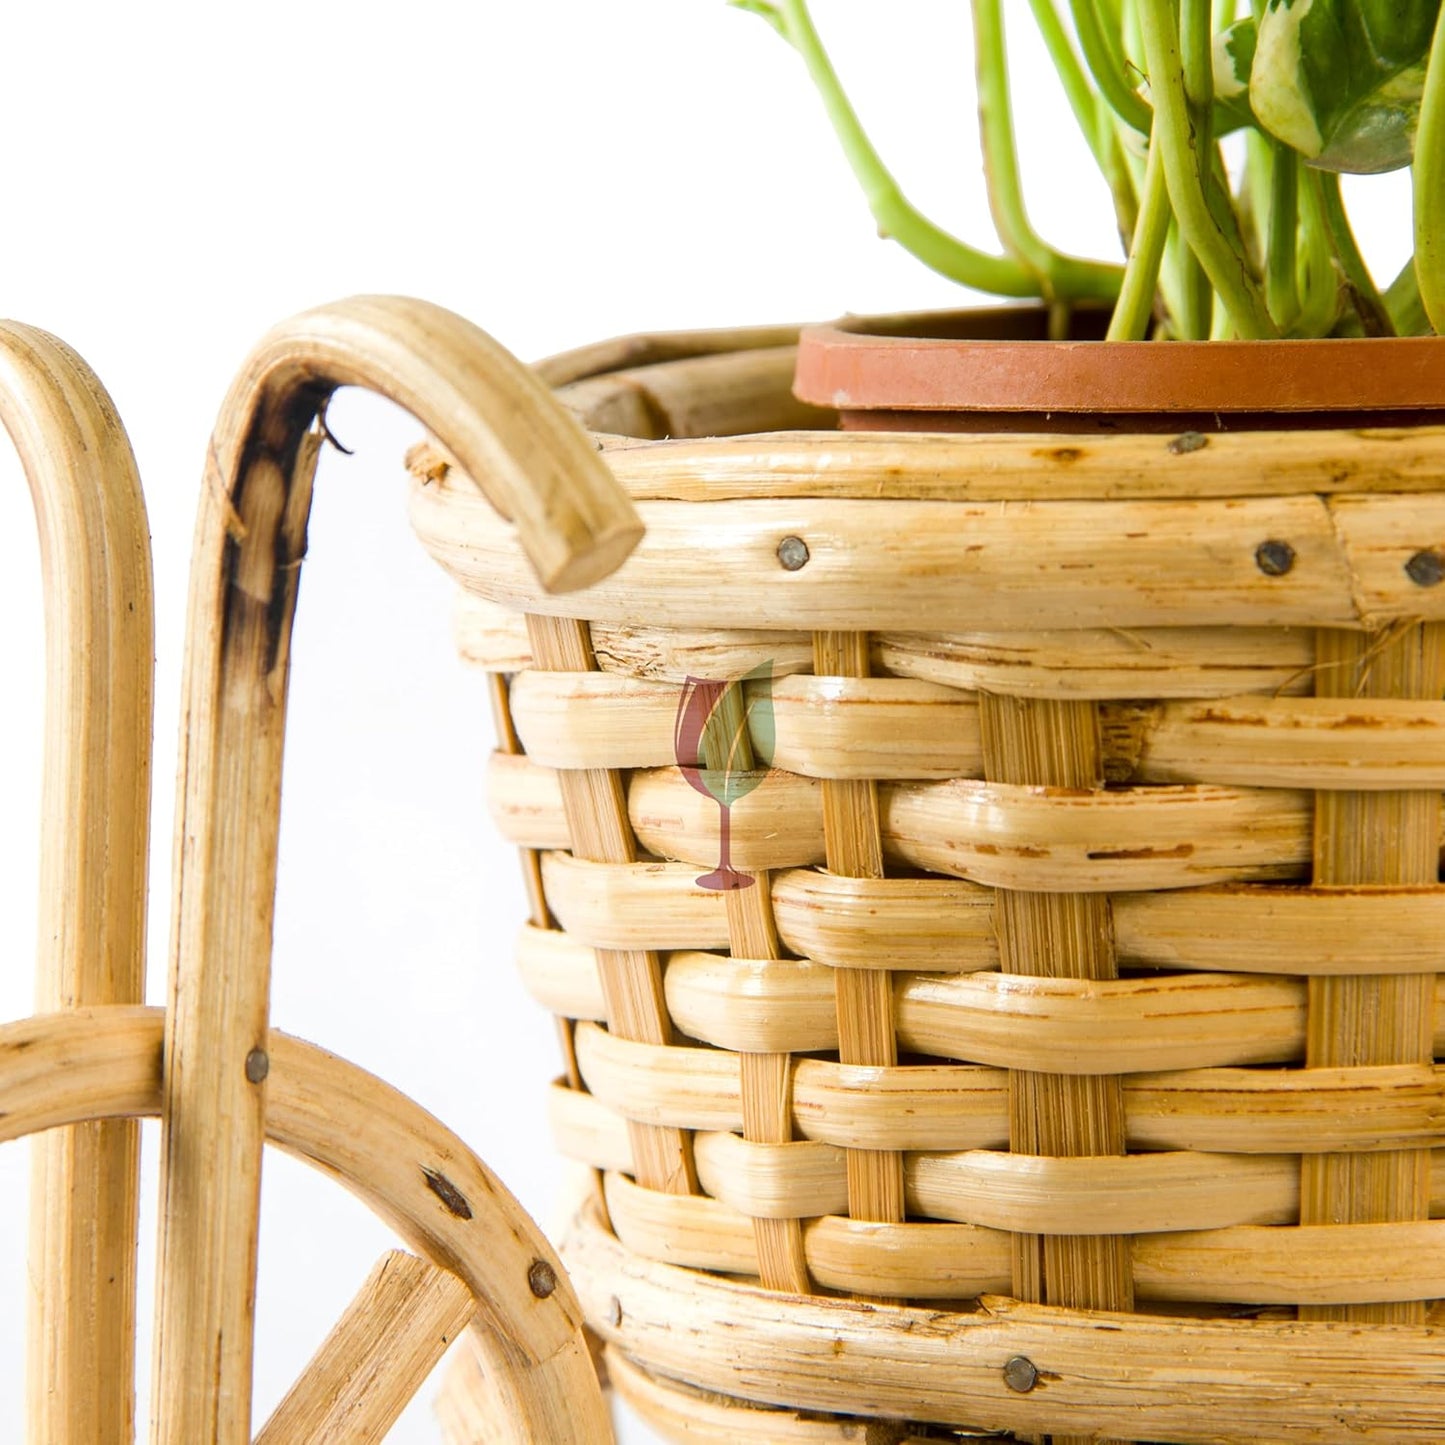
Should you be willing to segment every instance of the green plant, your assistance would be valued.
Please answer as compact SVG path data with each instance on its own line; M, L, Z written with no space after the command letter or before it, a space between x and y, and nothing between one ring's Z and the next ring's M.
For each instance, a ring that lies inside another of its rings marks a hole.
M1032 228L1023 203L1017 167L1001 0L972 0L980 129L990 208L1004 254L989 254L942 230L909 203L871 143L828 58L805 0L729 0L766 18L804 62L881 231L939 273L979 290L1012 297L1038 297L1063 309L1078 301L1112 301L1111 339L1419 334L1445 331L1445 13L1440 0L1155 0L1067 0L1068 24L1054 0L1028 1L1083 135L1112 193L1129 257L1122 267L1072 256L1053 247ZM1371 173L1412 166L1415 254L1389 286L1378 288L1356 245L1340 189L1340 172ZM1222 156L1220 138L1242 131L1245 158L1232 177Z

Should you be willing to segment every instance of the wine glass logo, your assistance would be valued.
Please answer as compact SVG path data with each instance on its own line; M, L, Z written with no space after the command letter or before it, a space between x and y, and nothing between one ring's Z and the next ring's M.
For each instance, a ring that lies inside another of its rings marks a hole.
M700 887L720 891L743 889L756 882L751 875L733 869L730 859L730 806L762 783L772 758L775 732L771 691L772 664L765 664L743 678L727 681L688 676L684 683L675 722L674 755L686 780L696 791L715 800L720 808L719 867L695 880Z

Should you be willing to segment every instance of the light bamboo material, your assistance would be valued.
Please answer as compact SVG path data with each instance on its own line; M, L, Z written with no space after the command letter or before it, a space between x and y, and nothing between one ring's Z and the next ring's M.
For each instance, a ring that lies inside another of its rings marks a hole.
M1290 1063L1305 1057L1306 981L1271 976L1195 973L1096 982L1029 978L982 972L964 975L901 974L893 985L899 1042L909 1051L1012 1067L1075 1073L1152 1072L1172 1069ZM715 1047L745 1052L808 1052L836 1050L839 1029L830 1014L833 985L831 969L805 960L736 960L709 953L677 952L665 959L664 982L668 1009L684 1032ZM559 933L526 929L518 947L518 962L524 983L542 1005L573 1018L605 1021L607 1011L590 951ZM1437 1017L1434 1032L1436 1054L1445 1053L1445 1021ZM1436 984L1437 1010L1445 986Z
M722 357L715 335L555 362L560 399L594 427L600 457L635 502L648 534L615 574L564 599L548 598L524 571L509 526L446 447L417 448L411 512L422 541L460 584L456 636L465 659L492 674L504 751L488 767L493 819L533 856L542 902L517 951L525 985L564 1021L566 1075L548 1101L559 1148L603 1175L603 1196L567 1251L591 1320L617 1357L620 1386L673 1438L892 1439L925 1424L1039 1440L1390 1442L1445 1435L1445 1074L1441 794L1445 794L1445 677L1395 660L1445 621L1445 427L1195 435L973 436L788 430L783 337ZM718 859L718 810L681 772L675 723L689 678L747 688L746 756L771 747L769 776L729 806L731 859L755 887L725 898L697 886ZM598 951L654 958L652 1036L620 1027ZM568 795L592 774L608 776L619 837L610 856L577 841ZM634 1140L666 1129L693 1152L696 1193L654 1188ZM549 626L587 639L588 668L559 667L532 643ZM452 1386L463 1402L484 1397L465 1362Z
M1414 888L1439 880L1440 793L1417 791L1328 794L1318 800L1315 819L1315 884L1324 887L1370 884ZM1310 1067L1433 1063L1436 977L1414 972L1395 975L1345 976L1310 980L1306 1058ZM1372 1223L1429 1218L1430 1155L1417 1149L1358 1156L1348 1154L1313 1156L1302 1160L1302 1224ZM1324 667L1316 683L1321 692L1368 704L1377 697L1435 700L1445 691L1445 632L1437 626L1409 627L1370 649L1355 636L1321 633L1316 651ZM1357 1307L1307 1313L1306 1318L1336 1318L1421 1325L1427 1313L1421 1296L1381 1296Z
M155 1386L159 1443L237 1445L249 1438L249 1391L260 1157L267 1102L267 1009L281 762L291 627L325 407L336 387L360 384L410 409L505 507L546 587L581 587L614 568L638 540L637 516L588 440L540 382L476 328L441 309L395 298L360 298L302 315L264 337L241 371L222 410L210 452L193 567L180 774L184 796L178 823L176 926L168 1027ZM605 1438L605 1424L595 1411L562 1401L548 1382L552 1362L521 1341L496 1337L493 1351L518 1416L545 1421L555 1440Z
M654 1380L620 1353L607 1351L609 1373L619 1395L653 1427L674 1438L684 1438L702 1445L736 1445L737 1440L763 1442L767 1445L870 1445L857 1423L831 1421L788 1409L769 1410L740 1400L729 1400L676 1383ZM923 1438L910 1434L888 1436L886 1445L928 1445Z
M884 857L996 887L1048 892L1050 883L1076 891L1150 890L1200 886L1224 881L1300 877L1309 857L1309 797L1293 789L1247 790L1206 785L1127 789L1084 793L957 779L942 783L889 783L878 789ZM733 807L733 859L748 869L789 869L821 864L825 857L821 786L818 781L776 771ZM626 794L632 829L648 852L707 867L716 848L707 830L717 807L689 786L675 767L635 773ZM512 843L541 850L564 848L570 843L558 774L520 757L496 754L487 772L492 818Z
M283 1445L298 1440L377 1445L385 1436L447 1348L471 1319L475 1306L470 1290L455 1276L400 1251L391 1251L377 1263L351 1304L256 1437L256 1445Z
M585 589L575 604L590 617L613 625L666 624L704 626L710 612L738 627L798 627L814 621L831 630L906 630L928 615L941 630L1004 629L1023 617L1035 628L1092 627L1361 625L1409 615L1445 615L1445 600L1409 582L1402 564L1445 529L1445 511L1426 495L1368 498L1368 508L1339 517L1325 499L1301 497L1235 501L1044 501L1010 511L1007 504L837 500L643 501L637 505L648 535L633 557L610 579ZM544 594L519 557L516 536L477 489L455 483L451 473L434 485L412 488L412 522L427 547L462 584L530 614L566 615L568 605ZM1286 577L1265 576L1254 559L1261 542L1286 539L1300 560ZM783 569L776 555L780 540L791 534L808 544L810 560L796 573ZM695 568L726 536L729 565L711 571L706 599L695 585Z
M144 997L145 917L152 709L153 615L148 526L132 452L109 397L85 363L58 339L26 325L0 322L0 419L18 451L34 503L41 546L47 640L46 752L43 766L37 1007L43 1011L98 1005L137 1005ZM32 1167L27 1411L29 1439L38 1442L128 1442L133 1435L138 1133L131 1122L81 1124L36 1141Z
M566 838L577 857L605 863L624 864L634 861L635 852L619 775L603 768L556 774L566 820ZM595 954L611 1024L621 1036L656 1043L668 1043L672 1032L662 1000L661 970L655 951L602 949ZM633 1145L641 1176L652 1187L681 1192L691 1190L693 1169L686 1140L675 1131L638 1125ZM537 618L529 623L533 650L548 668L583 674L594 665L585 628L564 620Z
M1426 1224L1351 1226L1341 1234L1320 1226L1247 1226L1136 1237L1132 1260L1133 1285L1139 1300L1201 1303L1211 1289L1220 1303L1249 1299L1258 1304L1293 1304L1301 1290L1316 1303L1374 1298L1387 1272L1388 1290L1408 1300L1440 1294L1445 1262L1445 1221ZM907 1279L910 1298L956 1300L1005 1291L1010 1285L1011 1237L1006 1230L965 1224L903 1224L874 1227L845 1218L824 1217L805 1225L805 1245L812 1278L832 1289L876 1293L878 1281ZM609 1173L606 1179L607 1218L621 1241L656 1262L747 1276L751 1257L748 1215L703 1197L665 1199L630 1182L624 1173Z
M829 413L794 400L789 389L795 360L795 347L787 346L684 358L639 370L626 369L572 383L561 397L583 424L595 432L661 439L673 435L723 435L756 429L760 422L769 429L829 425L833 419Z
M883 829L878 788L872 779L866 777L824 780L820 788L825 862L829 872L850 879L878 880L884 878ZM898 1050L893 992L888 976L878 970L841 967L834 970L834 994L840 1063L871 1068L897 1066ZM902 1158L896 1151L850 1149L841 1158L846 1170L845 1204L850 1217L881 1223L901 1221L905 1210ZM841 679L844 688L869 675L869 649L866 634L819 631L814 635L814 667L820 677ZM823 1208L821 1202L815 1213L836 1212L836 1207ZM794 1177L806 1178L802 1170L793 1169Z
M1254 694L1272 697L1308 692L1314 663L1314 635L1309 629L1227 628L1199 627L981 633L880 633L874 638L873 665L889 674L929 681L956 688L1048 697L1205 699ZM803 632L727 629L692 630L643 626L613 627L597 624L591 630L600 668L626 676L680 682L688 675L739 679L770 663L776 679L812 669L811 638ZM497 603L460 591L455 602L455 635L463 660L489 671L514 672L533 667L524 618Z
M1132 1147L1259 1153L1353 1151L1445 1145L1445 1075L1437 1068L1401 1065L1309 1071L1215 1068L1151 1074L1124 1082L1127 1139ZM952 1150L1001 1147L1007 1139L1007 1080L1001 1071L970 1065L912 1065L880 1070L805 1058L794 1063L792 1126L800 1136L844 1147ZM661 1048L619 1040L592 1024L580 1023L576 1034L580 1073L592 1096L623 1117L696 1130L741 1129L740 1056L714 1049Z
M1430 701L1306 698L1224 698L1207 702L1101 706L1103 774L1113 783L1205 783L1354 791L1445 790L1445 703ZM942 685L899 678L855 679L797 676L775 682L769 695L776 734L771 764L790 773L821 779L947 779L983 776L977 698ZM605 766L653 769L673 762L672 728L682 690L676 686L612 673L569 674L526 670L512 683L511 716L529 758L547 767L563 770Z
M500 1342L487 1353L510 1411L500 1419L499 1440L518 1443L544 1439L603 1445L612 1437L582 1331L579 1308L559 1261L526 1214L480 1160L435 1118L389 1085L323 1050L272 1030L265 1041L270 1067L265 1128L270 1140L348 1186L423 1256L461 1279L484 1326L477 1339ZM82 1122L161 1115L169 1092L164 1082L161 1009L111 1006L45 1015L0 1027L0 1141Z
M803 1409L941 1422L966 1421L975 1429L1047 1433L1089 1431L1128 1439L1146 1418L1151 1432L1184 1445L1240 1445L1263 1438L1289 1444L1350 1439L1339 1427L1340 1401L1348 1401L1355 1436L1427 1443L1437 1440L1445 1387L1436 1330L1403 1326L1390 1331L1387 1365L1362 1373L1358 1329L1301 1331L1295 1321L1190 1319L1067 1310L986 1296L972 1312L902 1309L837 1299L788 1300L784 1309L775 1293L640 1259L624 1250L593 1218L580 1221L564 1244L587 1312L610 1343L657 1371L723 1394ZM1047 1388L1018 1393L1005 1384L1004 1364L1019 1357L1047 1370Z

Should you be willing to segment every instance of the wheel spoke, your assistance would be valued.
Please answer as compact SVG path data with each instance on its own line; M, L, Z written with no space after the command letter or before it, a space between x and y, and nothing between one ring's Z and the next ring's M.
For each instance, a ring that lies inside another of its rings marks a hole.
M391 1251L382 1257L320 1348L257 1436L255 1445L286 1445L290 1442L354 1442L359 1445L381 1440L473 1314L476 1306L469 1288L456 1276L403 1251Z

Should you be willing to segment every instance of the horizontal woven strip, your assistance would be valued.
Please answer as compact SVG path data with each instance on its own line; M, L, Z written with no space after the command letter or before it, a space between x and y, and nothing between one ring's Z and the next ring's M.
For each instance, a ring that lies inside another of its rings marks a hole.
M692 500L757 497L839 497L1044 501L1057 498L1236 497L1349 492L1436 492L1445 469L1445 426L1419 428L1215 434L1194 450L1169 449L1173 437L1146 434L1076 437L914 434L904 437L856 433L688 439L609 451L609 465L635 498Z
M941 878L856 879L814 870L789 870L773 875L772 900L778 929L786 945L798 954L843 967L968 969L998 966L992 892L965 881ZM549 907L573 937L597 947L726 948L729 942L724 897L696 885L697 869L687 864L598 865L559 851L543 854L542 870Z
M1276 788L1445 790L1445 702L1334 698L1237 698L1153 704L1105 704L1101 709L1105 775L1113 782L1221 784ZM767 704L772 767L810 778L977 779L983 775L977 695L910 679L791 676L772 683ZM513 720L528 756L551 768L655 768L679 761L674 733L682 691L678 685L603 673L578 674L525 671L514 679L510 695ZM754 740L756 755L768 757L768 747Z
M905 1154L904 1179L910 1212L933 1218L1020 1232L1065 1235L1131 1234L1220 1228L1240 1224L1279 1224L1299 1218L1299 1166L1294 1157L1211 1154L1183 1151L1116 1156L1050 1157L991 1151L968 1151L949 1155ZM845 1152L830 1145L805 1141L782 1144L756 1144L730 1132L699 1133L694 1140L699 1180L705 1191L755 1218L802 1218L848 1211Z
M822 1287L875 1295L927 1299L961 1299L1010 1288L1010 1237L1005 1231L951 1223L883 1225L836 1216L809 1219L803 1230L809 1276ZM752 1276L758 1269L755 1236L750 1217L722 1201L705 1196L669 1196L642 1188L622 1173L610 1171L603 1177L609 1216L619 1239L630 1249L661 1262Z
M1312 630L1204 626L1189 628L1087 629L993 633L877 633L872 640L878 670L968 690L981 690L1030 697L1112 700L1123 698L1196 700L1247 694L1273 697L1309 691L1315 655Z
M770 688L769 723L776 732L769 762L784 771L817 778L939 778L982 776L977 699L940 685L903 678L848 679L795 676L779 678ZM699 760L678 758L674 736L681 691L677 685L612 675L524 672L514 679L511 693L512 717L528 755L545 766L561 768L599 767L646 768Z
M1322 1445L1376 1432L1390 1441L1435 1445L1445 1413L1445 1366L1438 1329L1404 1326L1375 1330L1284 1320L1203 1319L1069 1310L984 1296L979 1309L955 1313L825 1298L789 1300L785 1311L770 1291L641 1259L588 1214L570 1232L561 1249L588 1317L607 1340L656 1372L686 1377L711 1391L814 1410L954 1423L1028 1433L1091 1434L1128 1439L1146 1418L1153 1438L1198 1445L1269 1440L1285 1445ZM1047 1388L1018 1394L1005 1384L1003 1364L1019 1355L1046 1371Z
M1305 981L1224 974L1189 974L1156 978L1083 981L980 973L961 975L898 974L895 984L895 1022L900 1049L922 1055L1051 1073L1126 1073L1294 1062L1304 1057ZM665 995L673 1020L688 1036L729 1050L779 1053L836 1050L838 1041L832 972L824 966L795 960L738 960L711 953L678 952L666 957ZM527 927L519 939L518 960L525 986L545 1006L564 1017L602 1021L606 1018L593 952L561 933ZM1437 984L1436 1054L1445 1052L1444 982Z
M1009 1231L1076 1234L1179 1232L1228 1228L1243 1223L1293 1224L1298 1218L1299 1159L1274 1155L1234 1155L1188 1151L1060 1158L978 1150L947 1154L906 1151L904 1162L909 1211L917 1216ZM703 1186L746 1216L811 1218L846 1207L846 1187L835 1147L805 1141L773 1146L753 1145L735 1135L714 1132L697 1135ZM626 1121L588 1094L557 1085L550 1092L548 1110L555 1144L563 1155L594 1168L633 1174ZM1445 1216L1445 1150L1434 1151L1431 1169L1431 1213Z
M607 1349L604 1356L609 1383L620 1398L663 1439L685 1439L689 1445L815 1445L867 1445L856 1418L829 1418L816 1412L766 1407L652 1376L614 1349ZM936 1445L936 1440L889 1430L886 1445Z
M1149 501L1038 501L1024 508L1001 502L755 500L641 503L638 509L647 531L636 550L610 578L557 597L543 591L517 543L515 531L474 487L445 480L411 489L411 522L433 557L468 589L528 612L630 624L704 626L721 615L733 626L846 630L908 630L924 615L940 629L1204 626L1378 626L1397 618L1445 618L1445 594L1412 582L1405 563L1445 533L1445 498L1432 494ZM1286 543L1295 559L1286 575L1268 575L1255 557L1265 542ZM809 548L807 565L789 572L778 561L779 544L796 536ZM726 567L699 565L726 547Z
M1116 895L1111 901L1120 962L1172 968L1295 975L1436 972L1445 962L1445 888L1313 889L1276 885ZM836 966L948 972L997 967L992 890L948 877L852 879L809 868L779 871L772 880L774 910L781 936L793 953ZM695 866L675 863L598 864L553 851L542 858L548 906L574 938L597 948L725 948L729 942L723 896L697 886Z
M1272 697L1309 691L1315 658L1312 630L1206 626L1191 628L1084 629L1052 631L872 633L872 672L924 680L964 690L987 690L1024 696L1201 700L1249 693ZM679 683L692 675L732 681L766 666L776 678L814 671L810 632L725 628L695 629L591 624L598 667L613 675ZM456 597L456 638L463 659L492 672L518 672L534 665L522 614L461 590Z
M1029 891L1138 891L1294 876L1309 859L1311 795L1296 791L1177 787L1079 792L960 780L941 783L880 784L879 801L885 854L894 861L994 886ZM770 869L810 866L824 861L820 783L776 771L732 807L732 861L741 868ZM651 853L709 868L717 864L717 804L690 786L677 767L634 773L628 789L629 819L639 841ZM488 770L491 815L502 833L517 845L545 850L570 845L556 774L522 756L495 753Z
M1271 1153L1349 1152L1445 1145L1445 1069L1404 1065L1347 1069L1205 1069L1131 1076L1123 1082L1128 1144L1136 1149ZM866 1068L806 1058L792 1061L793 1128L797 1136L842 1147L881 1150L961 1150L1005 1147L1007 1140L1007 1071L969 1065L912 1065ZM619 1038L586 1021L577 1027L576 1046L581 1076L593 1097L628 1120L695 1130L742 1130L742 1096L738 1056L723 1050L650 1045Z
M1262 1305L1336 1304L1378 1300L1382 1280L1389 1280L1393 1299L1433 1299L1445 1294L1445 1222L1328 1226L1241 1226L1205 1232L1136 1236L1130 1245L1135 1294L1142 1300ZM804 1224L804 1243L810 1276L823 1288L910 1299L961 1299L1010 1289L1010 1235L1004 1230L948 1223L877 1224L826 1215ZM624 1175L611 1172L604 1177L609 1217L619 1239L632 1251L661 1262L746 1275L756 1271L755 1240L749 1216L719 1201L701 1196L668 1195L642 1189Z

